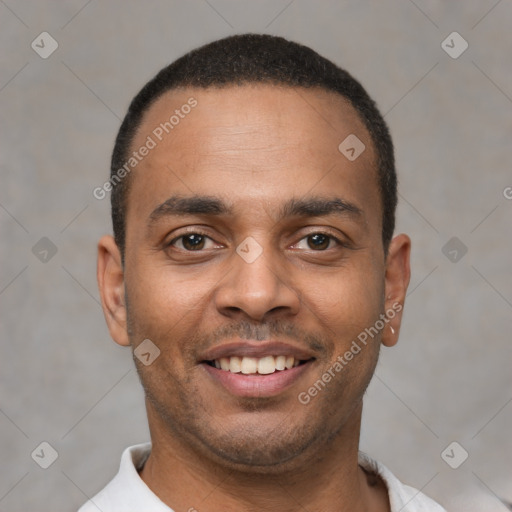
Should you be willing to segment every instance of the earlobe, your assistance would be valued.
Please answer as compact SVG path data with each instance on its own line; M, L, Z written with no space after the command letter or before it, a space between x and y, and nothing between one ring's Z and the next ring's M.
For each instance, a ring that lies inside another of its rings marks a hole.
M388 321L382 335L382 341L383 345L390 347L395 345L398 340L406 294L410 279L410 256L411 242L409 237L403 233L393 238L390 244L386 261L385 284L385 300L386 316Z
M127 331L127 319L125 299L124 271L120 251L112 236L108 235L102 237L98 243L97 276L99 290L104 314L111 336L117 344L128 347L130 343Z

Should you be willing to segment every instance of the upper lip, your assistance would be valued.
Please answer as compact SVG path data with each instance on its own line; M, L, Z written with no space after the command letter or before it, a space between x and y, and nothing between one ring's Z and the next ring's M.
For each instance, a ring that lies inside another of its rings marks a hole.
M303 360L308 360L314 357L313 353L306 349L298 347L288 343L276 341L257 341L245 340L236 342L226 343L211 348L202 354L201 361L211 361L225 357L234 357L232 356L260 358L267 356L277 356L281 355L288 356L292 356L296 359Z

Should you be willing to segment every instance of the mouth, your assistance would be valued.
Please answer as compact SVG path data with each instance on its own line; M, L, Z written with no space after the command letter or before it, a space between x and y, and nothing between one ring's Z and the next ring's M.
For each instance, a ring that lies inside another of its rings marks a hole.
M221 357L217 359L202 361L207 365L218 370L235 374L259 376L270 375L279 372L284 372L305 364L313 360L315 358L303 359L299 359L292 355L267 355L259 358L256 357L242 356Z
M278 396L288 390L299 382L313 366L317 355L305 347L299 346L295 343L276 340L257 341L251 340L234 340L211 348L198 359L199 366L203 368L210 383L232 396L257 398Z
M281 395L290 390L293 386L297 386L301 389L305 387L304 382L300 387L298 384L313 366L314 359L304 360L296 359L290 356L285 358L284 369L282 363L282 357L266 356L259 358L237 356L224 358L211 361L205 361L202 365L211 383L219 387L232 396L250 398L267 398ZM224 364L225 369L217 368L216 364Z

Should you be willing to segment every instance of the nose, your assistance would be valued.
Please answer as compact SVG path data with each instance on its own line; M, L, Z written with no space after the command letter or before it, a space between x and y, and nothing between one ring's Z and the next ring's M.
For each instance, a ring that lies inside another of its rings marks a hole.
M243 253L234 252L232 256L232 268L218 286L215 296L217 310L223 315L235 319L244 317L257 321L269 320L275 316L288 317L295 316L300 310L300 296L291 278L290 271L286 271L284 264L270 248L261 248L263 252L255 259L244 257ZM251 251L256 250L252 246Z

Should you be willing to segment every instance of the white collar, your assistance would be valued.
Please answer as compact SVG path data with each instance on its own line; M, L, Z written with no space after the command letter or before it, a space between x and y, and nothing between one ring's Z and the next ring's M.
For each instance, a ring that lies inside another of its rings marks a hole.
M174 512L157 497L139 476L138 472L146 461L151 449L151 443L147 442L126 448L122 454L119 472L105 488L80 508L78 512L139 512L143 510L147 512ZM363 452L359 452L359 464L366 470L377 473L387 486L391 508L391 512L447 512L442 507L417 490L400 482L387 467L371 458ZM195 505L191 503L192 510Z

